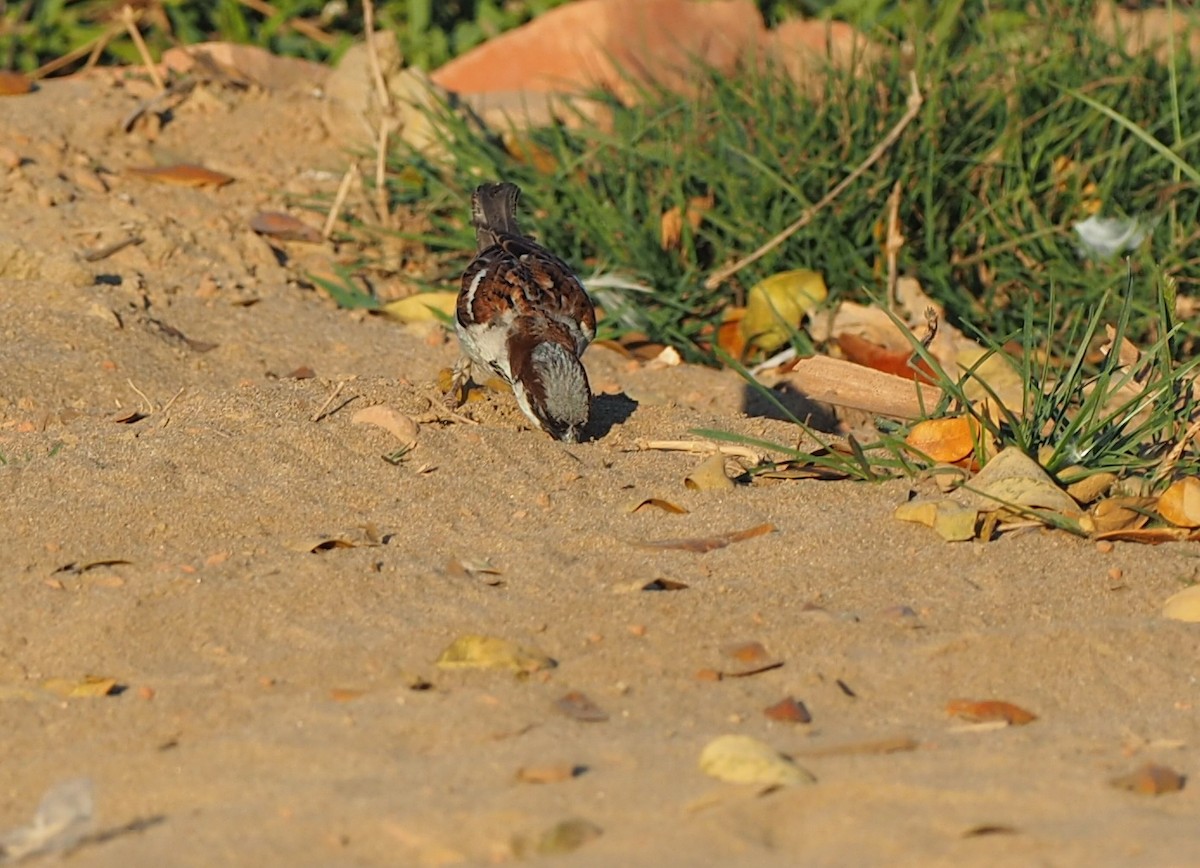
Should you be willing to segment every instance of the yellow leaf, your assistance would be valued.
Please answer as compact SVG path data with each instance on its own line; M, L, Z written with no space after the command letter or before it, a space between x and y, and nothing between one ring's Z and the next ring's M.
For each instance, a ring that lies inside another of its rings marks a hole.
M498 669L510 669L520 673L527 673L556 667L555 661L536 649L521 646L507 640L494 637L478 635L465 635L455 640L440 656L436 662L439 667L448 669L467 668Z
M1172 524L1181 527L1193 528L1200 527L1200 480L1195 477L1186 477L1173 483L1158 499L1157 509L1161 516Z
M806 312L827 297L828 292L822 274L805 268L775 274L754 285L748 294L746 312L740 323L742 334L747 344L753 344L768 353L789 342L792 330L798 329Z
M966 486L976 494L971 505L983 511L1001 510L1010 505L1029 508L1043 508L1069 515L1079 514L1079 506L1067 493L1057 486L1041 466L1015 447L1008 447L996 455Z
M976 535L976 528L978 513L976 509L963 506L950 499L933 501L913 501L899 505L893 515L900 520L923 524L933 529L946 541L964 541L973 539Z
M450 291L436 291L438 292L419 293L384 305L382 309L386 315L402 323L409 323L431 321L439 321L439 314L448 317L454 317L458 293Z
M746 735L723 735L709 742L703 750L699 759L699 767L705 774L725 782L776 786L816 783L816 778L812 774L761 741Z
M116 679L99 676L90 675L80 679L52 678L42 682L43 689L60 696L70 698L107 696L113 692L117 684Z
M1175 594L1166 600L1163 606L1162 615L1168 619L1192 623L1200 622L1200 585L1194 585Z
M718 452L706 459L687 476L684 481L686 487L693 490L703 491L714 490L726 490L734 488L734 482L725 474L725 456Z

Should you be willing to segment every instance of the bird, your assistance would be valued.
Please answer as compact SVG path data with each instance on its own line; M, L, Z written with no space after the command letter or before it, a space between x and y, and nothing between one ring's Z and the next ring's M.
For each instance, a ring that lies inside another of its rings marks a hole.
M461 353L453 370L449 400L456 405L463 403L472 372L480 367L495 374L510 385L520 409L535 427L559 441L575 443L581 439L590 416L591 389L580 358L595 335L596 319L594 307L580 280L565 262L522 233L515 216L521 191L514 183L494 182L478 185L472 196L472 221L476 234L476 254L464 272L456 304L455 327Z

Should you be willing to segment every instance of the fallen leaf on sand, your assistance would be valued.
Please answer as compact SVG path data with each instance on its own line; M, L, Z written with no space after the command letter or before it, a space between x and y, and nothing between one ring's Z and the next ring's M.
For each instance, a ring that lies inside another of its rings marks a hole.
M888 738L866 741L860 741L826 746L803 751L800 755L815 758L838 756L861 755L883 755L900 752L912 751L919 747L919 742L907 736L897 736Z
M766 744L750 736L732 734L720 736L708 743L702 751L699 761L699 767L705 774L728 783L776 785L795 785L816 783L816 777Z
M571 691L555 701L554 705L557 710L568 717L581 722L603 722L609 720L609 715L585 694L579 691Z
M1193 623L1200 622L1200 585L1193 585L1169 597L1163 605L1162 616L1168 619Z
M725 456L718 452L705 459L685 478L684 483L688 489L701 491L720 490L728 490L735 487L735 483L725 473Z
M387 405L373 405L356 411L351 417L351 421L356 424L369 424L381 428L390 433L399 441L410 448L416 445L419 432L419 426L412 418Z
M365 690L349 688L332 688L329 693L329 696L332 701L342 703L348 702L358 698L365 694Z
M323 243L324 239L319 230L284 212L262 211L252 217L249 225L254 232L284 241L295 241L318 244Z
M579 818L571 818L560 822L541 833L534 842L522 838L513 841L513 851L518 857L533 854L546 855L559 855L574 851L603 834L601 827L585 819Z
M1111 779L1110 784L1117 788L1144 795L1158 795L1182 790L1187 782L1185 777L1169 767L1148 763L1131 772Z
M803 702L789 696L765 709L763 713L768 719L779 722L807 724L812 722L811 715Z
M298 539L287 544L288 549L299 552L315 554L336 549L351 548L371 544L356 540L348 535L338 535L334 536L321 534Z
M1079 508L1076 502L1052 480L1042 467L1016 447L1008 447L996 455L965 487L971 491L970 505L985 511L1003 509L1010 505L1028 508L1042 508L1068 515L1079 514Z
M1170 542L1183 541L1194 541L1200 538L1196 532L1186 528L1168 527L1138 528L1122 529L1095 534L1093 539L1101 541L1122 541L1154 545Z
M979 425L967 416L924 420L917 423L905 439L907 445L939 462L953 463L963 460L972 454L978 437Z
M667 578L658 578L641 586L641 590L646 591L674 591L685 590L690 586L685 583Z
M79 575L95 568L131 564L129 560L115 559L100 559L92 561L72 562L59 567L54 570L54 574L63 573L68 573Z
M484 669L507 669L522 673L528 673L556 667L556 662L535 648L524 647L500 638L478 635L465 635L455 640L437 659L436 665L445 669L475 668Z
M722 654L741 663L758 665L768 661L769 656L764 646L759 641L748 641L725 644L721 649Z
M805 269L796 269L771 275L753 286L748 293L746 309L740 325L744 341L748 345L754 345L766 352L772 352L788 342L793 332L799 328L807 311L825 299L828 293L823 276L818 272Z
M22 95L30 92L33 86L32 79L21 73L8 70L0 70L0 96Z
M1153 500L1149 498L1120 496L1122 497L1109 497L1099 501L1080 520L1080 526L1087 532L1096 535L1118 531L1139 529L1149 521L1149 510L1153 508Z
M585 766L563 762L526 766L518 769L516 776L517 780L526 783L542 784L557 783L582 775L586 770Z
M646 498L631 504L627 512L636 513L647 507L653 507L672 514L688 514L688 510L664 499L656 498Z
M1013 726L1025 725L1037 719L1036 715L1016 705L1003 701L990 700L986 701L977 701L960 699L949 702L946 708L947 714L974 722L984 722L1001 721Z
M454 559L447 564L446 571L451 575L480 580L490 586L498 586L505 583L499 577L503 575L501 570L495 567L487 560L462 560Z
M898 520L922 524L933 529L946 541L967 541L975 538L979 512L974 508L964 506L950 499L911 501L901 504L894 512L894 517Z
M420 293L385 304L382 309L383 313L394 320L405 323L440 321L442 317L449 318L454 316L458 293L447 291Z
M235 180L231 176L193 164L173 164L175 165L148 167L130 167L129 172L154 182L187 187L221 187Z
M1158 498L1157 510L1162 517L1177 527L1192 528L1200 527L1200 480L1195 477L1186 477L1176 481Z
M681 550L699 553L704 553L725 547L731 544L776 531L774 524L766 523L749 529L710 537L672 539L657 541L648 541L635 543L641 547L653 549Z
M113 678L92 675L88 675L81 679L51 678L42 682L41 687L50 693L67 698L96 697L109 696L117 690L117 680Z

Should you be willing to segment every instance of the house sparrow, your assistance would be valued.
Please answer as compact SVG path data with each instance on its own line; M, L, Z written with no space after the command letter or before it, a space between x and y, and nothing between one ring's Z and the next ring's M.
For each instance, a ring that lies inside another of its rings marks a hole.
M595 334L595 312L590 298L568 265L520 232L515 215L520 189L512 183L491 183L478 186L472 197L472 221L476 231L478 253L464 272L456 310L456 327L461 353L453 371L450 399L461 405L474 364L489 369L510 384L522 412L540 429L559 440L577 443L589 418L591 391L580 357Z

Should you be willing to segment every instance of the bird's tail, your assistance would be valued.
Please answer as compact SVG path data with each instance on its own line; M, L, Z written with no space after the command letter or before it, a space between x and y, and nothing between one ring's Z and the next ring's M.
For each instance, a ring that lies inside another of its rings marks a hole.
M483 184L476 188L472 196L472 223L476 230L478 250L483 250L497 243L497 233L521 235L516 218L516 208L520 195L520 190L515 184L504 182Z

